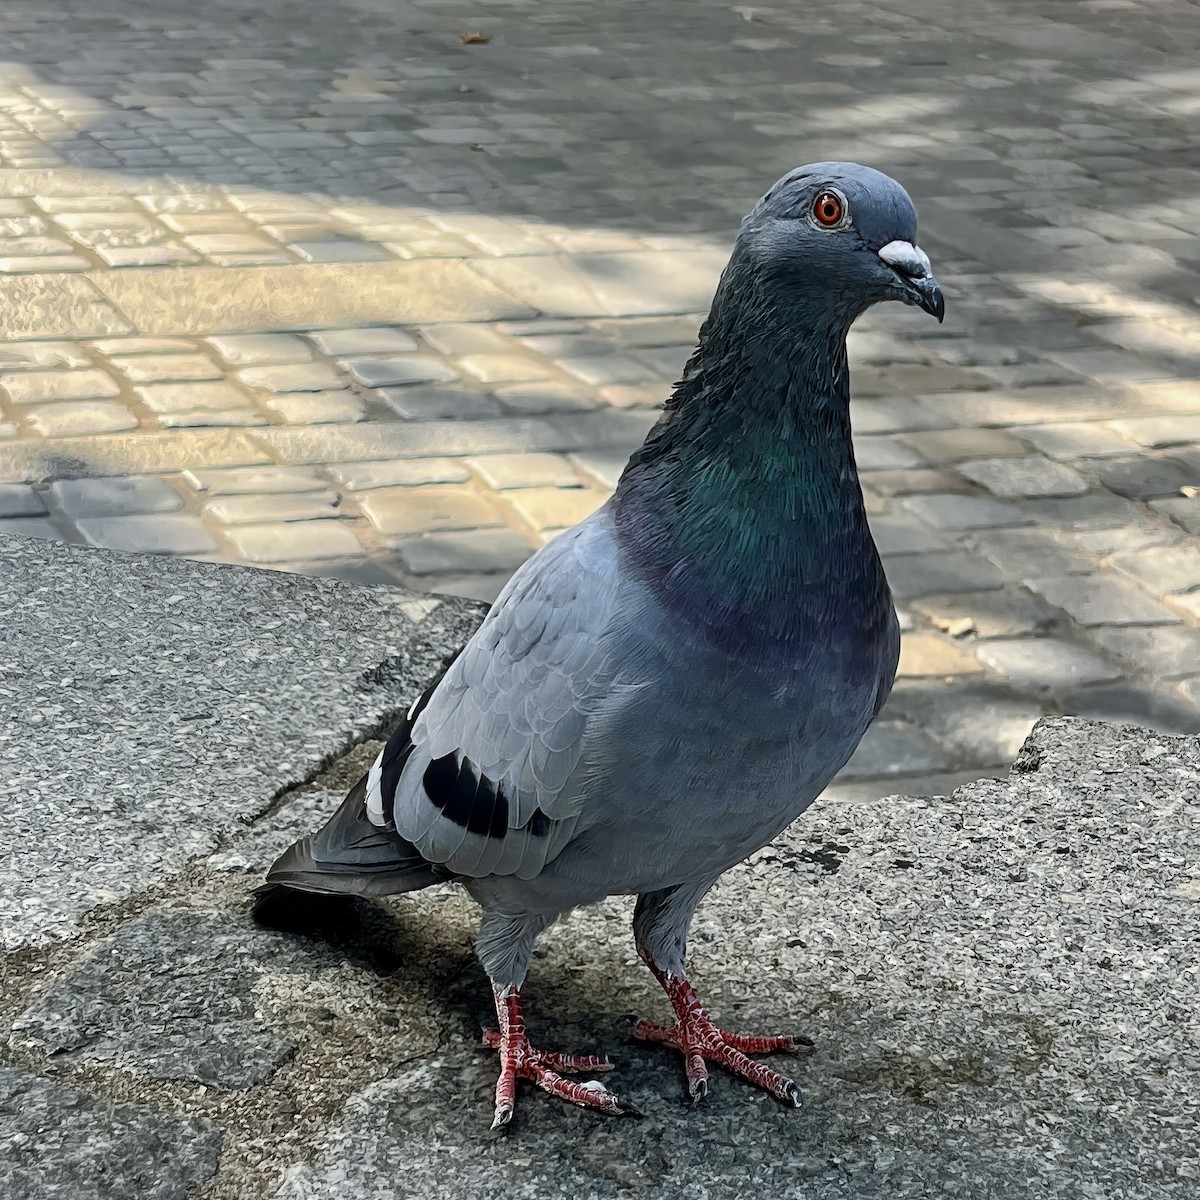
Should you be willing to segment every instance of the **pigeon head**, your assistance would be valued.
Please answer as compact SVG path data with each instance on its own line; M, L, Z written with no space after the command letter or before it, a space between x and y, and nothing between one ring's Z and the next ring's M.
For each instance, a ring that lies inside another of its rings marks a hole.
M931 271L929 259L916 245L917 215L909 196L895 180L877 170L849 162L820 162L795 169L776 182L744 220L733 258L766 284L770 301L786 309L801 308L810 321L823 307L838 324L851 322L871 305L894 299L920 308L942 321L945 301Z

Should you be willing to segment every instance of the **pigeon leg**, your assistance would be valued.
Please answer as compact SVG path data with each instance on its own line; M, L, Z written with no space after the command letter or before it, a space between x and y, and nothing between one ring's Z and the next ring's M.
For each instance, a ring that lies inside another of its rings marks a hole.
M511 1121L515 1105L517 1079L530 1079L550 1094L578 1105L617 1115L637 1112L632 1106L622 1102L597 1081L579 1082L563 1078L564 1073L588 1072L610 1070L613 1065L606 1056L576 1055L542 1051L531 1046L526 1033L522 1001L517 989L493 984L499 1030L486 1030L483 1036L483 1045L500 1051L501 1069L496 1088L493 1130L499 1130Z
M648 965L666 992L677 1014L678 1025L669 1027L642 1020L635 1028L635 1037L673 1046L684 1055L688 1092L694 1104L707 1096L708 1076L706 1062L716 1063L769 1092L785 1104L800 1108L802 1095L796 1083L786 1076L750 1059L747 1055L796 1050L813 1044L808 1038L788 1036L749 1036L728 1032L716 1026L703 1007L695 991L685 975L666 972L658 967L643 953Z

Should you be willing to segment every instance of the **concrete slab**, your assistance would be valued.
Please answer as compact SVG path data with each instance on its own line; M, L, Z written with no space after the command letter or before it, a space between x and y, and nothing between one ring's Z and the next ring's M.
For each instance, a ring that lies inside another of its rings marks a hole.
M156 557L127 557L23 539L0 538L0 811L0 946L10 948L68 936L85 912L160 883L267 807L274 796L403 711L411 695L471 630L482 609L470 601L443 600L429 613L406 592ZM392 667L380 678L376 669L386 659Z
M463 980L443 1001L462 1015L435 1054L404 1063L351 1096L336 1120L275 1193L282 1200L369 1200L440 1195L451 1172L457 1198L675 1196L725 1200L757 1194L786 1198L1097 1197L1162 1200L1193 1196L1200 1158L1192 1133L1198 1121L1195 945L1200 933L1200 885L1193 854L1200 795L1200 741L1055 717L1039 724L1008 779L973 782L947 799L819 806L752 862L732 872L700 910L692 941L698 986L719 1019L753 1032L803 1030L818 1042L813 1055L791 1063L808 1096L805 1109L790 1112L719 1072L702 1109L686 1107L677 1055L630 1042L622 1013L662 1014L665 1005L629 945L624 901L579 913L549 935L530 980L531 1034L558 1049L606 1049L618 1064L611 1083L648 1113L644 1121L599 1119L522 1089L515 1129L499 1144L486 1136L494 1063L471 1042L471 1021L487 1014L483 979ZM446 949L426 914L398 976L420 980Z

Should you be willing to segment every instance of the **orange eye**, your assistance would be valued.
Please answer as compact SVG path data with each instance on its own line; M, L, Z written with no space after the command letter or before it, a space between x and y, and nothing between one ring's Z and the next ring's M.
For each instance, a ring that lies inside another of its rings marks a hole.
M820 224L827 227L837 225L842 219L845 209L843 200L838 194L831 191L825 191L818 194L814 201L812 211L815 220Z

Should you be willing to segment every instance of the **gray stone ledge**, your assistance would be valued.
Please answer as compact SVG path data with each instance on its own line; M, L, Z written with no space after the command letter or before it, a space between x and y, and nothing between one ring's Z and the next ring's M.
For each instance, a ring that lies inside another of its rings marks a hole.
M276 795L393 718L480 619L481 605L443 598L434 607L409 592L154 556L126 556L27 539L0 537L0 812L0 949L67 936L85 912L155 886L265 810Z

